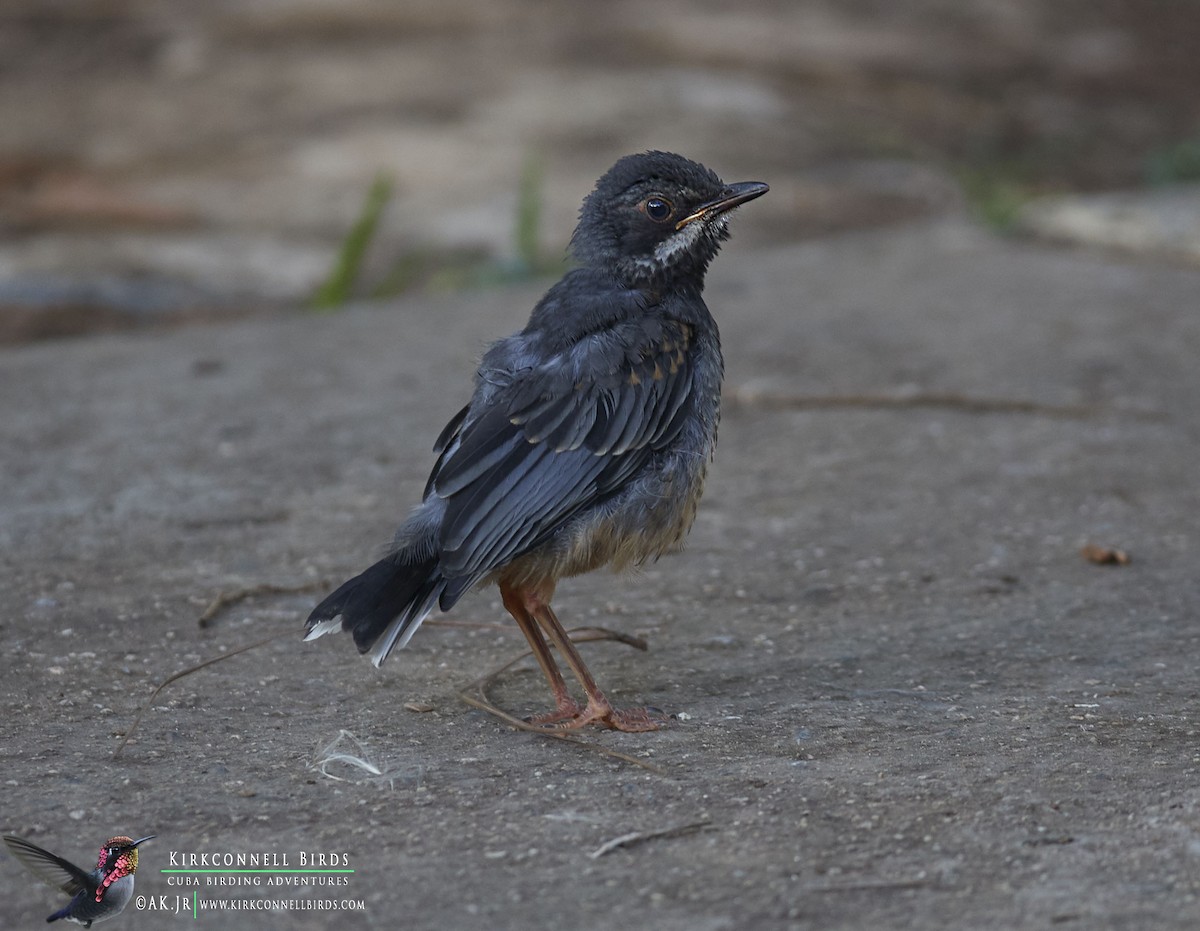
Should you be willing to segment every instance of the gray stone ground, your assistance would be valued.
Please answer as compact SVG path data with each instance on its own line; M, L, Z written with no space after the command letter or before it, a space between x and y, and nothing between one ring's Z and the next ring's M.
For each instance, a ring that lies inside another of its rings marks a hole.
M999 240L953 220L766 250L735 239L713 270L708 298L723 326L730 374L717 465L687 551L626 580L598 574L562 584L558 601L563 620L645 635L648 654L604 642L583 647L595 672L619 701L655 704L679 718L658 734L587 733L588 741L660 767L655 773L581 747L515 731L459 700L458 692L521 651L492 591L465 598L447 626L428 626L379 672L340 638L301 644L300 621L321 590L364 566L421 488L436 431L464 398L473 362L487 340L521 324L538 286L363 306L329 317L294 313L183 330L6 349L0 357L0 510L3 826L86 864L111 830L159 834L144 850L139 892L176 896L163 873L171 851L347 854L355 872L345 888L206 890L213 899L354 898L366 903L347 928L1195 928L1200 917L1198 482L1200 451L1200 271ZM5 927L38 927L57 899L1 858ZM155 684L188 666L270 635L279 639L168 685L119 760L111 755ZM546 690L528 663L500 678L492 697L519 714L542 708ZM202 914L228 928L326 928L329 912ZM388 778L334 762L323 775L313 761L345 729ZM200 628L196 619L216 593L266 584L314 589L248 597ZM1085 542L1127 550L1128 566L1095 566L1079 554ZM129 909L120 926L159 929L184 919ZM628 833L639 839L594 856Z

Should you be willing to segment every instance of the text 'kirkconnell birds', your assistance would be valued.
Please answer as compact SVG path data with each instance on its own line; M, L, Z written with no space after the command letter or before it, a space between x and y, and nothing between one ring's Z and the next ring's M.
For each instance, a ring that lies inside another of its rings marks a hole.
M290 860L288 852L192 852L170 851L168 859L169 867L184 868L213 868L282 869L294 866L302 868L342 868L349 867L350 860L347 852L314 852L300 851L296 860Z

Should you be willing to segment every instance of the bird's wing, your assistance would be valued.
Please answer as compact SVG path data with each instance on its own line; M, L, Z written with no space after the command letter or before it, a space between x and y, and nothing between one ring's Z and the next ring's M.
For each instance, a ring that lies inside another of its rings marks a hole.
M430 491L447 502L440 535L440 564L448 578L478 578L538 545L573 515L608 496L679 433L693 383L689 353L694 331L687 323L645 315L583 338L544 363L516 372L473 420L469 413L451 429L429 484Z
M73 895L85 890L95 890L95 883L88 873L74 864L27 841L13 835L3 835L3 841L13 855L32 873L41 881L68 894Z
M461 409L445 426L435 442L433 449L434 454L438 456L437 462L429 477L423 494L423 498L428 496L433 489L434 479L438 474L457 438L470 411L470 403Z

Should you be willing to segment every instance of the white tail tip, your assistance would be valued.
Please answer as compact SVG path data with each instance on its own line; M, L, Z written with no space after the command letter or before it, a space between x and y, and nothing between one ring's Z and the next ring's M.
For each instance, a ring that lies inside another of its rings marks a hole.
M314 625L305 635L304 641L312 641L328 633L335 632L341 629L342 623L340 615L335 618L321 621Z

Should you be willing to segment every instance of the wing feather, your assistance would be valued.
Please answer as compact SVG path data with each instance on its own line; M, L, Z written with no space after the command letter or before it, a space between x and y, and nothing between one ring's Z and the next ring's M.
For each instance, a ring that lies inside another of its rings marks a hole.
M629 393L635 394L633 401L634 407L613 444L612 453L619 455L645 445L649 429L655 420L655 407L659 400L658 382L650 381L633 387Z
M636 428L637 422L634 417L636 410L641 407L640 400L643 385L626 384L619 390L612 393L611 411L604 426L601 436L588 444L595 454L602 456L613 452L627 429Z
M445 461L433 480L433 486L439 497L448 497L462 490L492 471L497 464L505 460L524 440L524 436L504 417L494 413L464 427L458 438L459 449L448 449ZM463 447L469 448L469 455L461 455Z
M447 522L461 542L456 549L443 555L453 573L487 571L506 562L526 549L591 500L595 474L602 471L605 462L581 449L572 454L558 454L543 445L534 449L542 455L532 456L518 466L522 471L508 494L491 500L487 510L471 507L472 501L460 509L453 506L447 512Z
M546 400L533 414L518 422L522 424L527 438L531 442L542 442L576 411L571 395Z
M95 889L95 883L90 875L78 866L64 859L14 835L3 835L3 841L17 860L41 881L70 895L74 895L82 891Z
M692 334L688 324L647 315L622 323L616 329L590 335L564 348L543 364L518 370L488 395L482 412L467 411L450 423L440 439L441 454L427 488L446 503L439 538L440 567L448 579L483 576L544 542L579 512L609 496L676 437L693 387L688 350Z

